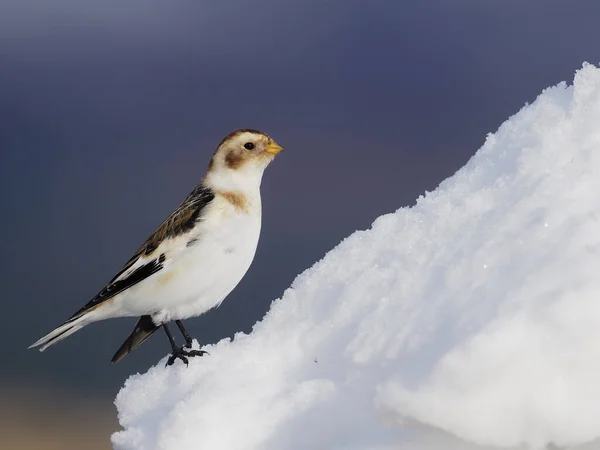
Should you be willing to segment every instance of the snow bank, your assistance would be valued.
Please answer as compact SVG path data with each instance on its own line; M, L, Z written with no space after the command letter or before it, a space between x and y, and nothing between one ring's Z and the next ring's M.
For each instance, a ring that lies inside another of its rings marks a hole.
M544 91L537 100L504 123L462 169L412 206L378 218L370 230L355 232L310 269L301 274L252 331L209 347L211 355L165 369L165 358L145 374L130 377L116 399L122 431L112 435L113 446L118 450L185 449L345 449L479 449L485 446L538 448L560 446L600 448L600 403L600 69L587 64L575 75L573 87L563 83Z

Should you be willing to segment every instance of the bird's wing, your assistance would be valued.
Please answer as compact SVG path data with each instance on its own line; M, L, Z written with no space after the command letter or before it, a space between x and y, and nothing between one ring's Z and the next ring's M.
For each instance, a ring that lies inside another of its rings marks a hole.
M166 258L164 250L169 240L186 233L192 229L206 207L214 198L214 193L209 189L199 184L176 210L166 219L161 224L114 277L97 295L74 314L69 320L73 320L110 299L144 280L162 269Z

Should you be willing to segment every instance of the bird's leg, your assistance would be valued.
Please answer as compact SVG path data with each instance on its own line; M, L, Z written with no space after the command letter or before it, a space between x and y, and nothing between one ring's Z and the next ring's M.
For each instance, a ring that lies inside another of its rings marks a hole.
M170 366L174 363L176 359L180 359L188 366L188 357L201 356L207 353L206 351L198 350L186 350L182 347L177 347L174 339L167 325L163 323L163 327L171 345L172 351L171 355L167 361L166 365Z
M180 354L180 348L178 348L173 337L171 332L165 322L162 326L169 340L172 349L172 353L167 362L166 365L172 365L177 358L180 358L188 366L188 361L186 357Z
M186 343L185 347L191 348L193 339L184 327L181 321L180 320L176 320L175 322L183 336L186 342Z

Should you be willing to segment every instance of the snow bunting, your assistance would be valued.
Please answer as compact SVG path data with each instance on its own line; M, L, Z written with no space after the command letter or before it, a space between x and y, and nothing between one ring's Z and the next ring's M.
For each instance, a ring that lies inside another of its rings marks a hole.
M241 280L251 264L257 247L261 226L261 205L260 186L264 170L283 148L261 131L247 129L233 132L224 138L212 156L206 175L177 209L163 222L108 284L91 300L60 326L33 344L29 348L40 346L42 351L64 339L90 323L111 318L141 316L131 334L113 357L112 362L117 362L138 346L160 327L164 329L172 348L167 364L171 365L178 358L187 364L187 357L205 354L200 350L191 350L192 339L183 326L181 320L199 315L219 305ZM187 343L178 348L167 324L174 320Z

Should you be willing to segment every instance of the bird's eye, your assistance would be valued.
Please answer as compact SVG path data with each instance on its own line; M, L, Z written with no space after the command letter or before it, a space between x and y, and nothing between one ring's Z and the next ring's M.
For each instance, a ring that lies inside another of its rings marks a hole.
M247 142L249 143L244 144L244 148L248 149L249 150L250 150L254 149L255 145L251 142Z

